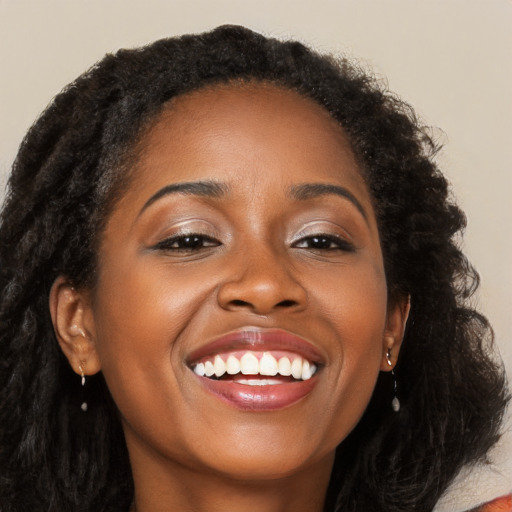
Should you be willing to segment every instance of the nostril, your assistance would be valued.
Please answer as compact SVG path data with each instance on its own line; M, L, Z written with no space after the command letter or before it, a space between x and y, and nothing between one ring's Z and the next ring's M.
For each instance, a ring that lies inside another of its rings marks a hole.
M238 299L234 299L229 303L233 306L238 307L253 307L253 306L250 302ZM278 302L275 306L275 307L280 308L289 308L294 306L298 303L297 302L292 300L285 300Z
M291 300L285 300L280 302L275 306L285 308L295 306L297 303L295 301Z
M231 304L237 306L249 306L250 304L248 302L241 300L236 299L231 301Z

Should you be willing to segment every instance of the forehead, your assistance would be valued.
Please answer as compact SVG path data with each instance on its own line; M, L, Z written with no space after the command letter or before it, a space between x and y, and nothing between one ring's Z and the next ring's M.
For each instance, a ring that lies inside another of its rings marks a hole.
M299 182L327 182L348 186L356 195L363 196L371 203L367 190L349 141L343 129L330 115L324 107L294 91L266 83L238 83L212 86L179 96L169 102L140 140L138 147L139 158L133 169L131 192L139 193L141 198L170 183L199 180L226 181L256 195L259 189L263 192L265 184L284 189Z

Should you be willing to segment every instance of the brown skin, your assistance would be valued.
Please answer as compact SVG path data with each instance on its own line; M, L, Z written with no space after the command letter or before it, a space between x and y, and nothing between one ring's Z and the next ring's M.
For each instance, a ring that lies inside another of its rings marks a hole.
M103 235L99 257L99 277L94 291L74 290L62 276L51 289L50 306L58 340L76 373L81 363L87 376L102 370L119 411L132 464L135 486L134 512L193 511L321 512L336 447L356 425L369 401L379 371L390 371L385 355L390 348L395 365L408 312L407 300L389 305L378 230L370 196L344 132L319 105L293 92L262 84L239 86L220 86L176 98L145 135L132 183L114 208ZM283 329L309 340L326 360L312 393L293 405L273 411L248 412L227 404L205 391L185 362L188 354L222 334L248 326ZM229 191L220 197L204 197L188 194L168 194L142 209L151 196L169 184L200 180L220 182ZM290 194L291 187L306 183L330 184L346 188L361 204L364 214L349 199L332 194L298 200ZM209 236L206 244L195 251L154 248L157 243L184 232ZM320 248L312 247L311 236L324 233L343 240Z

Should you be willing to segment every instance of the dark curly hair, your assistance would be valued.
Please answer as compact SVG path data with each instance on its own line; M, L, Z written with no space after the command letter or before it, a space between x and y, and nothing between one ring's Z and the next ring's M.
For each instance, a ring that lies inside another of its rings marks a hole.
M137 142L172 97L217 83L265 82L296 91L322 105L346 131L373 199L380 233L390 300L409 295L412 306L404 342L396 370L402 407L398 415L391 410L392 382L389 374L381 374L371 401L359 425L338 448L325 505L325 511L430 511L462 465L482 460L499 436L500 423L508 397L504 371L492 354L492 332L486 319L471 306L470 299L478 285L478 276L459 249L457 237L465 226L465 217L451 199L447 182L435 165L436 144L420 124L411 108L386 90L384 86L348 60L319 55L297 42L283 42L268 38L241 27L223 26L205 34L163 39L143 48L110 54L60 93L27 133L13 166L0 225L0 508L2 512L127 511L133 496L133 484L124 438L115 407L101 374L89 379L86 389L90 406L86 415L80 411L80 383L58 347L48 308L49 291L56 277L64 274L77 287L94 285L98 240L110 211L129 182L131 165L137 156Z

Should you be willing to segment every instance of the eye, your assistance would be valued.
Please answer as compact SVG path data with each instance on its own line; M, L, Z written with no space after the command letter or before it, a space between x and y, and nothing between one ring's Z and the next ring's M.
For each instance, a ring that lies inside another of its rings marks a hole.
M154 249L158 250L182 252L196 252L205 249L221 245L221 242L207 235L197 233L192 233L188 234L182 234L167 238L158 243L154 247Z
M316 234L304 237L293 243L292 247L320 251L335 251L354 252L355 248L351 243L344 239L335 235L329 234Z

